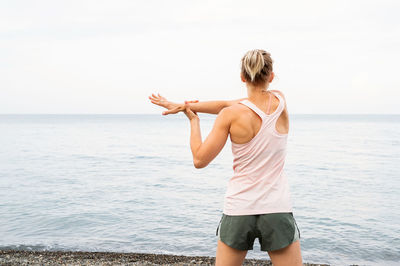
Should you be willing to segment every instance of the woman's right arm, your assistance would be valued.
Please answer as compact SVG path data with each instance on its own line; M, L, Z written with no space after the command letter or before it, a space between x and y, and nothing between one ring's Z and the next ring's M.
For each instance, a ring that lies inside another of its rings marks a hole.
M217 114L224 108L233 105L246 98L240 98L242 99L223 101L204 101L200 102L196 101L188 101L187 104L192 111L197 112L213 114ZM163 107L169 110L163 112L163 115L174 114L179 112L185 110L185 103L179 104L181 103L176 103L168 101L167 99L159 94L158 95L152 94L149 98L152 103Z

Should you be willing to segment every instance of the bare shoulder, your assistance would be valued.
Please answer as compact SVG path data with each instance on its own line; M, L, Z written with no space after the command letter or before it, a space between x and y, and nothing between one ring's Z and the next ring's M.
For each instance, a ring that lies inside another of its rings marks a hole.
M237 118L239 114L243 112L243 110L246 110L246 107L238 102L222 109L219 114L218 116L220 116L220 115L225 119L230 121L231 122L236 118Z
M280 95L285 99L285 97L282 91L276 90L270 90L270 91L278 93Z
M237 103L230 105L230 106L223 109L224 111L226 108L226 112L230 114L231 115L236 115L236 114L244 109L247 109L244 105L239 103L238 101ZM245 98L243 99L247 99L249 98Z
M226 124L230 124L235 115L235 112L233 106L235 105L233 105L226 107L222 108L222 110L218 113L217 118L216 120L220 121L222 123Z

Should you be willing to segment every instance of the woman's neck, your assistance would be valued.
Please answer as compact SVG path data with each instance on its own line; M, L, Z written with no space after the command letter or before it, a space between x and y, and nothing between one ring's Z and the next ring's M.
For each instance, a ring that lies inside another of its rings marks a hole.
M260 102L264 102L265 98L267 98L269 97L268 92L269 83L267 83L263 86L254 86L250 84L246 83L247 91L248 96L249 100L255 103Z

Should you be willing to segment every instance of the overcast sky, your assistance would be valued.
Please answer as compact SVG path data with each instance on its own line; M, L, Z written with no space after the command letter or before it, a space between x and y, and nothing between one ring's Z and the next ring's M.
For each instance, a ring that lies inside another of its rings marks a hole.
M0 113L161 113L161 108L150 103L147 97L154 91L174 101L182 101L186 99L211 100L246 97L246 88L239 78L240 60L246 51L257 48L269 51L274 61L275 79L269 88L281 90L286 95L289 113L400 113L400 15L400 1L337 0L329 1L318 0L296 1L207 1L203 0L87 1L0 1Z

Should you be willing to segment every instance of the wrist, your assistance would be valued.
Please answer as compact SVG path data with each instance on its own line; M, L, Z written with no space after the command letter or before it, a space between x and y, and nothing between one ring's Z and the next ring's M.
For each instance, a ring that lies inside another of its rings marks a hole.
M168 106L167 105L167 109L172 109L177 107L181 107L183 105L179 103L170 102Z
M198 116L197 115L193 117L190 119L191 124L193 122L199 122L199 120L200 120Z

